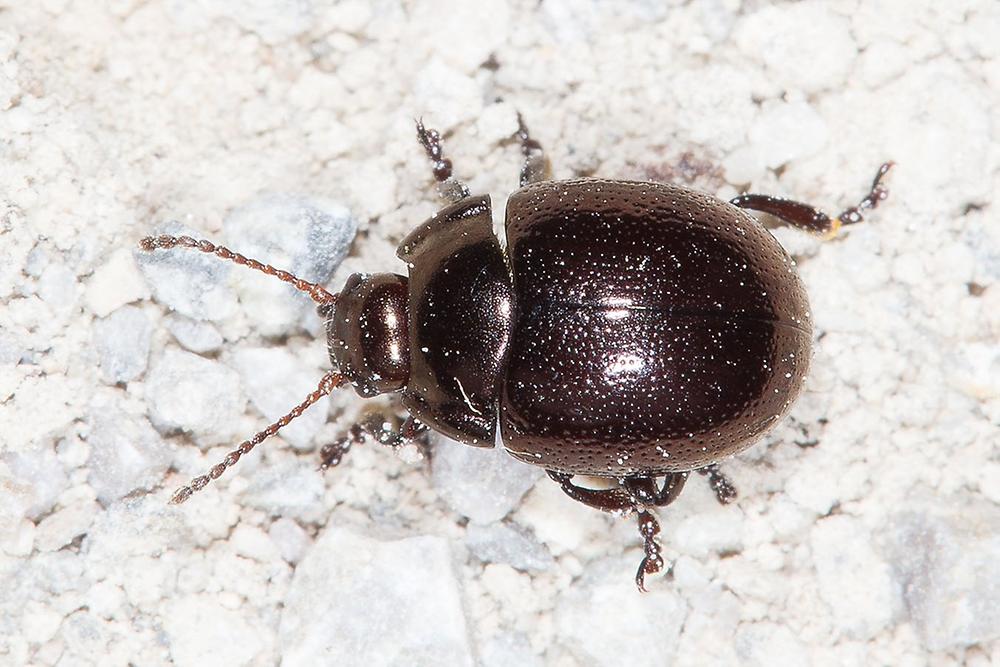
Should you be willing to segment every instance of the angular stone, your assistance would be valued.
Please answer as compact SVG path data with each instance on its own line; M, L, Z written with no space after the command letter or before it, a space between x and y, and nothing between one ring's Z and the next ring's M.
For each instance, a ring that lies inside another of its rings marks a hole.
M379 541L342 528L328 527L296 569L280 621L279 636L284 665L291 667L335 664L341 667L367 667L371 665L460 666L473 664L460 594L447 541L439 537L423 536L391 541Z

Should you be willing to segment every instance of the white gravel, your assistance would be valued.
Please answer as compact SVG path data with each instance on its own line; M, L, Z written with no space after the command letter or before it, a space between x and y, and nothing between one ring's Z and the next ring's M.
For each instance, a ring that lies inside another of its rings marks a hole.
M1000 5L989 0L777 3L574 0L381 0L118 0L111 2L11 2L0 11L0 595L1 665L665 665L1000 665L1000 236L995 197L1000 185ZM549 151L557 177L589 175L678 179L729 197L745 189L803 199L834 211L857 200L881 161L895 159L890 198L866 224L827 244L787 228L774 232L797 258L815 311L816 347L806 393L774 434L725 466L741 492L737 504L720 508L701 479L693 479L678 502L661 512L665 555L675 569L641 597L631 581L642 552L635 525L577 506L537 471L483 450L437 441L429 462L364 445L325 475L316 472L317 447L336 438L364 410L391 407L340 391L179 509L165 504L174 489L303 397L329 367L321 323L309 301L276 281L191 251L136 253L142 235L184 230L334 287L355 271L404 271L393 250L408 230L438 209L429 167L413 136L416 116L443 131L457 173L499 205L517 181L516 110Z

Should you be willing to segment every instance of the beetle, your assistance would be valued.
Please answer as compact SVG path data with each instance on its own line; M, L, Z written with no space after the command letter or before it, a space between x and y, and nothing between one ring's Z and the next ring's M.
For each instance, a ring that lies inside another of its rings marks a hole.
M646 576L664 569L657 537L661 527L650 509L674 502L692 471L706 476L720 503L734 501L737 492L717 464L749 447L779 422L801 391L810 361L812 330L807 296L790 256L748 209L768 214L793 227L832 236L843 226L857 224L889 194L881 182L893 163L882 164L863 200L832 218L809 204L760 194L744 194L728 201L680 185L591 178L550 180L549 160L518 114L517 134L523 158L519 188L506 201L506 249L493 232L491 198L473 195L454 175L439 133L417 121L417 134L447 205L403 239L396 254L408 265L408 274L353 274L338 294L213 243L184 236L149 236L139 243L143 250L189 247L279 278L312 297L325 323L332 369L300 405L228 454L224 460L177 491L170 502L181 503L333 389L350 384L361 397L397 392L409 415L397 429L381 418L352 426L345 436L321 449L322 469L338 465L350 448L370 437L393 448L423 436L429 428L467 446L494 447L497 441L518 461L542 467L570 498L599 510L636 517L645 552L634 580L642 591ZM602 477L610 488L592 488L575 483L575 476Z

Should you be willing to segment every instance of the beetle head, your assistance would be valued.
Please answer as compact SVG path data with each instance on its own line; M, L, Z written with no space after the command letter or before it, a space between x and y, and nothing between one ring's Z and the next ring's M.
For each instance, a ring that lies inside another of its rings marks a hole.
M360 396L367 397L399 390L406 386L410 373L410 358L408 324L408 278L396 274L381 273L377 274L354 274L349 278L334 305L327 307L325 312L329 351L332 362L353 385Z

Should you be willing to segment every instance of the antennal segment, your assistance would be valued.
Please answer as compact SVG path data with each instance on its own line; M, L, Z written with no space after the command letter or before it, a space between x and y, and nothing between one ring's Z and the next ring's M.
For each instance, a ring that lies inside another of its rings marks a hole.
M211 468L207 474L193 478L188 486L181 487L174 493L169 504L180 504L186 501L194 493L202 489L211 481L220 477L226 469L236 464L242 456L248 453L257 445L269 437L275 434L282 428L299 416L322 397L329 394L336 388L344 384L346 380L342 375L329 371L321 380L316 390L309 394L304 401L295 407L288 413L248 440L243 442L225 457L223 461Z
M187 236L158 235L141 239L138 246L145 251L152 251L158 249L171 249L179 246L194 249L250 268L275 277L291 285L308 296L319 305L328 305L336 301L336 297L320 285L302 279L288 272L235 252L206 240L200 240Z

